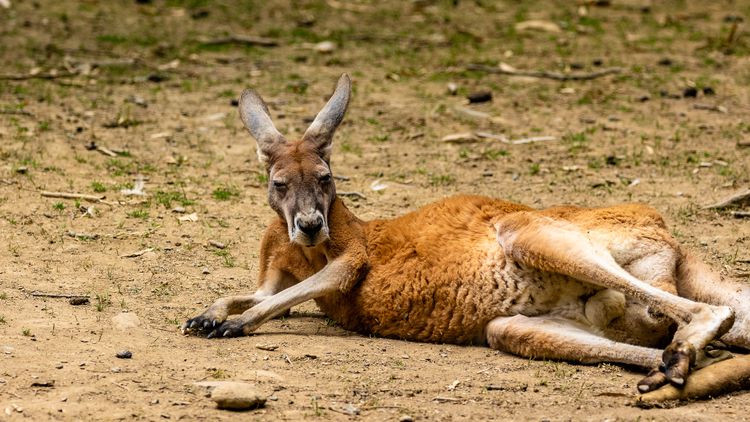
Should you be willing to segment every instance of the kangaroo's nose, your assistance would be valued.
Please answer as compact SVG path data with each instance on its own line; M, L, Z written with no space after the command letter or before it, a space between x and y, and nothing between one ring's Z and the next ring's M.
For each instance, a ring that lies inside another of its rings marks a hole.
M298 228L309 237L314 237L321 229L323 225L323 220L317 216L310 219L301 219L298 223Z

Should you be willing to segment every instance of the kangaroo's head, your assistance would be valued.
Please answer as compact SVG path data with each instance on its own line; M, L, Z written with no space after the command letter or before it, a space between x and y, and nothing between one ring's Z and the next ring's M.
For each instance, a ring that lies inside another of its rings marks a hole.
M333 136L336 129L342 121L348 105L351 89L351 81L345 73L340 78L333 94L325 106L318 114L300 140L290 141L280 134L273 124L266 105L260 96L253 90L246 90L242 93L239 106L241 118L245 126L256 140L259 160L265 164L269 179L268 192L269 204L286 223L290 240L300 245L312 247L328 239L329 235L328 214L332 204L336 197L336 190L329 163Z

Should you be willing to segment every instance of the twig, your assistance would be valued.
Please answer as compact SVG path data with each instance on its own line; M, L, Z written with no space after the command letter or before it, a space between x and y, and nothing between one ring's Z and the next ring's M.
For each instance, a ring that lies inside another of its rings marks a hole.
M349 11L354 12L369 12L373 10L370 6L357 4L351 4L351 2L343 2L335 0L327 0L326 3L333 9Z
M69 77L75 76L79 73L73 72L58 72L54 73L41 73L35 74L15 75L11 74L5 75L0 75L0 80L7 80L16 81L36 79L45 79L49 80L53 79Z
M434 398L431 400L435 401L439 403L452 402L456 403L457 402L462 402L463 400L464 399L449 397L443 397L439 396Z
M104 155L112 157L116 157L117 155L116 153L106 147L102 146L96 145L95 150L103 154Z
M76 232L69 230L65 233L65 234L71 237L83 240L95 240L99 238L99 234L80 232Z
M30 112L24 110L5 109L1 110L0 109L0 114L21 115L28 116L32 116L34 115Z
M750 211L732 211L731 214L736 218L750 218Z
M693 108L700 110L705 110L714 111L726 114L728 111L726 107L719 105L714 105L698 103L693 105Z
M41 196L53 198L72 199L80 199L85 200L91 202L99 203L103 203L109 205L114 205L113 203L104 200L105 196L101 196L75 193L57 192L44 191L40 192Z
M145 248L147 249L140 250L132 253L126 254L119 256L122 258L130 258L139 257L145 254L154 250L154 248Z
M37 291L35 291L30 294L34 297L51 298L77 299L87 299L90 298L86 295L82 295L62 293L48 293Z
M706 209L721 209L733 207L738 207L750 204L750 189L746 189L746 190L732 195L712 205L704 207Z
M342 192L337 192L337 195L341 196L352 197L362 199L366 199L366 196L359 192L353 191L346 191Z
M233 43L238 44L253 45L269 47L278 46L278 41L274 39L255 36L233 34L228 36L212 39L204 39L199 42L204 45L214 45L229 44Z
M553 141L557 139L553 136L540 136L538 137L532 137L519 139L515 140L511 140L510 143L516 145L532 143L536 142L540 142Z
M521 76L551 79L561 81L572 81L589 80L594 79L608 75L622 72L622 68L618 67L608 68L588 73L565 73L546 71L540 71L518 70L506 64L502 64L496 67L478 64L468 64L467 70L481 71L483 72L516 76Z
M337 180L346 181L352 180L351 179L351 178L347 176L339 175L334 175L333 178Z

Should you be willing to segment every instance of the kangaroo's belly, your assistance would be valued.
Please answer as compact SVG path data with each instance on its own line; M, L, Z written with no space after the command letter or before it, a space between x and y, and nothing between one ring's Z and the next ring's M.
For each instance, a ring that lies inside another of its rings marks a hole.
M506 259L504 252L492 236L485 241L481 242L461 259L447 265L443 263L427 262L417 257L402 260L398 265L386 265L374 268L363 282L348 295L321 299L318 303L326 314L340 322L344 328L361 332L416 341L468 344L485 344L484 330L487 324L496 317L521 314L531 316L553 312L571 318L582 315L586 298L597 291L596 287L562 275L526 268Z

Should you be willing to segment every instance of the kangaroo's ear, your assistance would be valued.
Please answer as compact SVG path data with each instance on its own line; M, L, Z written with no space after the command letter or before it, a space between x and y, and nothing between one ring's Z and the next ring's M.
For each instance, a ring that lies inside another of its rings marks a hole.
M304 134L302 139L307 142L311 142L315 143L322 158L327 161L330 159L333 134L343 119L348 106L351 90L351 80L347 74L343 74L339 79L335 90L325 106L318 114Z
M258 93L251 89L247 89L242 92L239 104L240 117L245 126L257 142L257 151L259 160L263 163L267 164L275 146L286 141L284 137L278 131L271 120L267 107L265 103Z

